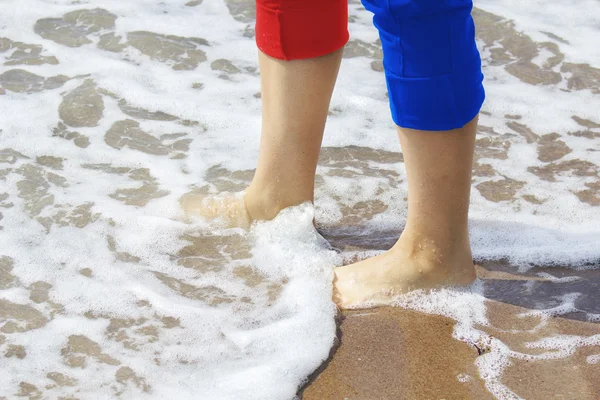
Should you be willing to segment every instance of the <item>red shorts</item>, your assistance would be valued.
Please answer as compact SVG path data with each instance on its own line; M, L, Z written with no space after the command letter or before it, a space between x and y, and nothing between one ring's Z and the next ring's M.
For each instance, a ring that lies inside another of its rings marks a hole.
M266 54L274 58L285 60L302 59L318 57L331 53L343 47L349 39L347 26L348 22L348 5L347 0L256 0L256 41L259 49Z

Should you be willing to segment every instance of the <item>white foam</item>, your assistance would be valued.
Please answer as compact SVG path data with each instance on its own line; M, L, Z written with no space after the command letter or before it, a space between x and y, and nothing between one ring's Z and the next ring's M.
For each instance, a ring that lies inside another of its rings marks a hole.
M192 187L207 185L206 170L218 164L231 171L254 169L259 148L260 101L252 96L260 90L258 75L241 73L224 80L209 65L221 57L241 68L256 65L257 52L252 39L243 36L247 24L233 19L223 1L206 1L194 8L184 6L184 1L104 0L97 1L45 0L5 0L0 15L0 37L44 46L44 55L58 57L59 65L15 65L45 78L62 74L73 78L60 88L29 94L10 92L0 96L0 149L11 148L29 157L1 167L13 170L0 180L0 193L8 193L12 207L1 207L0 254L13 257L18 286L0 291L1 299L29 306L51 320L41 328L7 335L6 344L22 344L28 353L26 359L4 358L0 367L0 396L14 397L22 380L42 388L52 383L45 374L56 370L78 379L78 396L109 399L119 390L123 398L232 399L288 399L327 356L335 336L334 307L330 299L332 268L353 253L335 254L312 228L313 214L320 224L334 226L345 218L342 207L377 198L388 208L363 225L359 234L400 231L406 218L406 181L395 186L383 178L358 174L351 178L326 176L327 167L318 168L325 184L317 191L316 211L306 205L286 211L270 223L256 224L248 235L240 230L221 230L203 220L185 225L177 199ZM599 208L581 202L574 194L596 178L558 174L556 183L545 181L526 170L531 166L543 166L533 146L517 136L508 152L508 160L482 159L502 175L527 183L510 201L490 202L473 188L471 226L474 256L479 259L507 259L524 271L534 264L597 268L600 254ZM556 86L533 86L525 84L499 66L489 66L484 52L487 98L480 122L501 134L515 134L505 125L504 114L522 114L520 121L540 135L557 131L573 151L563 159L598 162L598 142L564 133L582 129L570 117L575 115L597 121L597 95L588 90L565 92L566 82ZM157 137L165 133L185 133L192 141L185 160L153 155L127 148L113 149L103 139L113 122L129 118L112 98L103 94L105 109L98 126L71 128L90 139L90 146L83 149L51 133L59 121L58 110L63 94L79 86L88 75L95 83L137 107L161 111L200 123L189 127L173 121L140 120L140 128ZM192 71L176 71L130 47L118 54L97 49L98 36L90 34L91 43L72 49L41 37L32 31L36 21L80 9L103 7L118 16L114 33L123 36L135 30L206 39L210 45L203 48L209 59ZM396 152L400 150L389 111L383 74L370 69L371 59L359 57L344 60L331 105L341 111L328 119L324 146L357 145ZM515 21L518 30L538 41L555 41L568 61L598 66L597 17L595 0L514 2L510 0L481 0L475 5ZM476 359L487 388L498 398L519 398L500 382L503 369L514 355L508 347L475 327L488 323L481 281L464 290L446 289L427 295L418 292L399 298L396 305L456 319L455 338L472 343L485 343L491 350ZM249 258L227 261L222 269L203 273L177 264L177 253L190 243L181 237L207 234L248 240L252 254ZM64 158L62 171L40 166L46 181L50 172L64 177L68 186L46 183L54 202L32 218L16 184L25 179L18 169L48 155ZM170 193L143 206L128 205L110 196L116 189L138 188L142 183L130 177L81 167L104 162L114 167L147 168L160 189ZM108 365L88 356L85 369L66 367L61 352L71 335L83 335L98 343L102 352L122 362L120 366ZM198 288L213 287L236 301L212 306L197 298L186 297L157 279L157 272ZM47 230L34 217L54 217L89 201L98 219L83 228L54 224ZM139 350L131 350L107 334L110 318L147 319L139 326L156 328L160 336L153 342L133 327L122 330ZM351 4L351 37L372 43L378 38L369 14L358 4ZM575 346L592 345L599 339L566 337L531 344L548 348L547 356L569 354ZM134 383L115 383L115 371L121 366L130 367L153 388L148 393ZM251 266L266 282L251 288L232 272L239 266ZM33 303L28 287L39 280L50 283L49 302ZM544 317L576 311L574 293L555 308L529 313ZM392 169L404 180L404 164L383 165L373 162L369 167ZM268 285L285 283L276 302L270 303ZM74 395L67 386L50 390L49 397ZM180 327L164 328L161 317L178 319ZM519 198L528 193L545 203L533 205ZM11 51L0 53L1 72L13 68L3 64ZM540 32L551 32L570 42L566 45ZM93 270L91 279L79 273L84 267ZM542 52L533 62L542 63L548 54ZM115 251L108 249L108 237L114 238ZM588 314L588 321L600 321L599 314ZM64 306L58 315L50 301ZM204 84L202 91L191 88L196 81ZM589 363L598 363L598 356L589 356ZM476 177L475 185L491 178ZM136 262L114 253L129 254Z
M540 272L536 274L538 275L537 276L544 278L552 282L557 283L567 283L581 280L581 278L577 276L572 276L560 277L560 278L545 272Z
M551 350L545 353L532 355L530 354L521 354L516 352L512 352L514 357L533 361L538 360L561 359L566 358L574 354L578 348L588 346L596 346L600 345L600 334L587 337L572 335L563 335L543 338L537 341L526 343L525 346L534 349L544 349Z
M536 316L541 317L543 321L550 317L560 316L579 311L575 305L575 301L581 296L581 293L568 293L560 296L561 303L557 306L547 309L540 309L532 310L518 314L523 317L530 316Z
M596 364L600 363L600 354L595 354L597 355L591 355L586 358L587 363L592 364Z

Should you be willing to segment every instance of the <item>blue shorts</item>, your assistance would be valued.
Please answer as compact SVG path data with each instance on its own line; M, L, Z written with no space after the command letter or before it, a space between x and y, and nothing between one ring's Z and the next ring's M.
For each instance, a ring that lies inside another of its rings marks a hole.
M475 29L471 14L472 0L362 0L365 8L374 13L373 21L380 34L384 58L383 62L390 102L392 117L395 123L401 127L423 130L448 130L462 127L478 114L485 97L480 56L475 43Z
M448 130L462 127L478 114L485 96L482 83L481 60L475 44L475 28L470 14L472 7L472 0L362 0L365 7L374 13L374 24L379 30L384 56L383 61L393 121L401 127L423 130ZM256 0L257 8L256 39L258 47L269 56L285 60L311 58L328 54L344 46L348 39L347 22L347 0Z

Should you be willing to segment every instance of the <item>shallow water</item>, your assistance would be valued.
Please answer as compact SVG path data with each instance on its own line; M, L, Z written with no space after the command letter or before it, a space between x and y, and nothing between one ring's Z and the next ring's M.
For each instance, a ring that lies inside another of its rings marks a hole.
M368 14L356 0L350 3L351 36L332 103L316 184L316 208L292 208L272 222L254 226L250 233L184 217L177 200L184 194L243 191L252 176L258 150L260 123L259 81L253 26L253 1L244 0L166 1L150 5L143 1L17 1L3 1L0 19L0 268L0 397L92 398L120 396L124 398L288 399L328 355L335 340L335 307L330 300L332 267L389 248L401 231L406 212L406 185L403 162L388 109L380 46ZM521 2L481 0L474 11L486 79L487 99L482 112L474 168L471 223L474 257L483 264L477 284L463 291L444 290L428 297L417 293L397 299L397 305L457 319L453 335L460 340L489 342L491 350L476 361L489 390L498 398L518 398L502 372L518 360L544 358L563 360L580 347L591 353L581 359L582 368L599 368L600 338L592 328L568 335L542 327L555 314L596 325L600 320L598 297L600 250L600 114L600 51L594 38L598 35L598 4L594 0ZM523 347L488 330L495 314L488 299L525 307L541 324ZM313 214L325 240L312 229Z

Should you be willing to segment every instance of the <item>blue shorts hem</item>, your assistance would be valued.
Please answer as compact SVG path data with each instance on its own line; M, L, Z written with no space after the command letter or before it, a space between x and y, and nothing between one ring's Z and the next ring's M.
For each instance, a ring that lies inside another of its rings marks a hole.
M482 83L483 77L482 73L465 76L442 76L427 78L403 78L387 72L386 77L392 117L395 124L404 128L429 131L443 131L461 128L477 116L485 99L485 91ZM465 79L472 80L466 84Z

